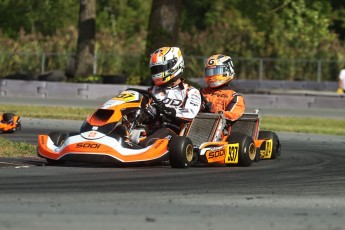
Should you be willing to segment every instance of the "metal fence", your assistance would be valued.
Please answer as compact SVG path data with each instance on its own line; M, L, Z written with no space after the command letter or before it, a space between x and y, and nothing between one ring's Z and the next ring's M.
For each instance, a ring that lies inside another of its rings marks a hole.
M339 72L345 65L345 61L332 61L320 59L286 59L264 58L253 58L233 57L237 79L252 80L297 80L321 82L322 81L336 81ZM2 77L21 72L39 75L51 70L59 69L66 71L73 71L74 65L74 55L67 53L0 53L0 74ZM97 53L94 60L93 75L113 75L119 74L127 76L140 75L149 75L148 68L144 67L139 63L143 60L140 55L122 56L111 53ZM185 56L185 76L194 78L203 76L203 70L204 62L206 57L200 56Z

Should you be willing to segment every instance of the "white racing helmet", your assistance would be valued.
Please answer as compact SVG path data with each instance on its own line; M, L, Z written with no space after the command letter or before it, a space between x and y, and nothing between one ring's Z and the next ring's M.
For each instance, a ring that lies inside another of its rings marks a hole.
M162 85L168 83L182 73L184 68L184 62L181 51L178 47L161 47L151 54L150 61L150 68L152 79L155 85Z

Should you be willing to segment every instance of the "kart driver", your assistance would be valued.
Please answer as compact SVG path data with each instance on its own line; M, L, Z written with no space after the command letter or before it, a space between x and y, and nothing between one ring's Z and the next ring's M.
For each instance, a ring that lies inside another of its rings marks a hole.
M206 61L205 66L205 70L204 75L207 86L206 88L202 90L202 95L206 102L204 100L203 107L203 111L208 112L219 113L223 113L227 121L235 121L240 118L243 114L245 110L245 104L243 96L237 93L229 87L229 82L233 79L235 74L233 65L231 57L221 54L216 54L209 57Z
M183 125L184 124L190 122L197 114L200 110L201 106L201 96L199 90L187 84L182 76L182 73L185 67L183 57L179 48L177 47L162 47L152 53L150 59L150 69L152 78L154 85L149 89L160 102L152 105L153 109L153 115L156 115L156 110L163 111L163 122L164 126L172 130L177 134L179 134Z

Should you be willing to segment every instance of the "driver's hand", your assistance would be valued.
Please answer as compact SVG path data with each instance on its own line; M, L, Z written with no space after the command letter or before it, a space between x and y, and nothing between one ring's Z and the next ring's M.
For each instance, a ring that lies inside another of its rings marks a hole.
M147 108L147 111L149 115L153 118L155 118L157 116L157 112L156 108L151 105L150 104Z
M204 101L201 106L201 111L203 112L210 113L212 109L213 105L212 102Z
M170 118L170 119L174 119L176 116L176 110L174 108L166 107L165 107L163 111L162 110L163 115Z
M152 123L155 119L157 115L157 113L156 108L150 105L147 105L145 109L144 108L144 112L141 115L141 121L143 124L147 124Z
M176 116L176 110L174 108L166 107L164 103L161 101L157 102L159 103L154 104L154 105L158 111L159 112L164 116L169 119L173 120Z
M166 107L164 103L162 101L158 101L158 102L152 105L159 111L163 112Z

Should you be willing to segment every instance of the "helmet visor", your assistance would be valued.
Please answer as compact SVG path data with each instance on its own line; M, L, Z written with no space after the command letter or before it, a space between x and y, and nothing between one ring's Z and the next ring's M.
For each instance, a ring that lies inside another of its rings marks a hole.
M223 75L224 73L224 67L222 66L218 66L214 67L211 67L205 68L205 77L213 76L218 75Z
M177 60L175 57L174 59L167 61L166 64L158 65L154 65L150 67L150 70L152 75L164 72L171 69L172 68L173 68L177 61Z

